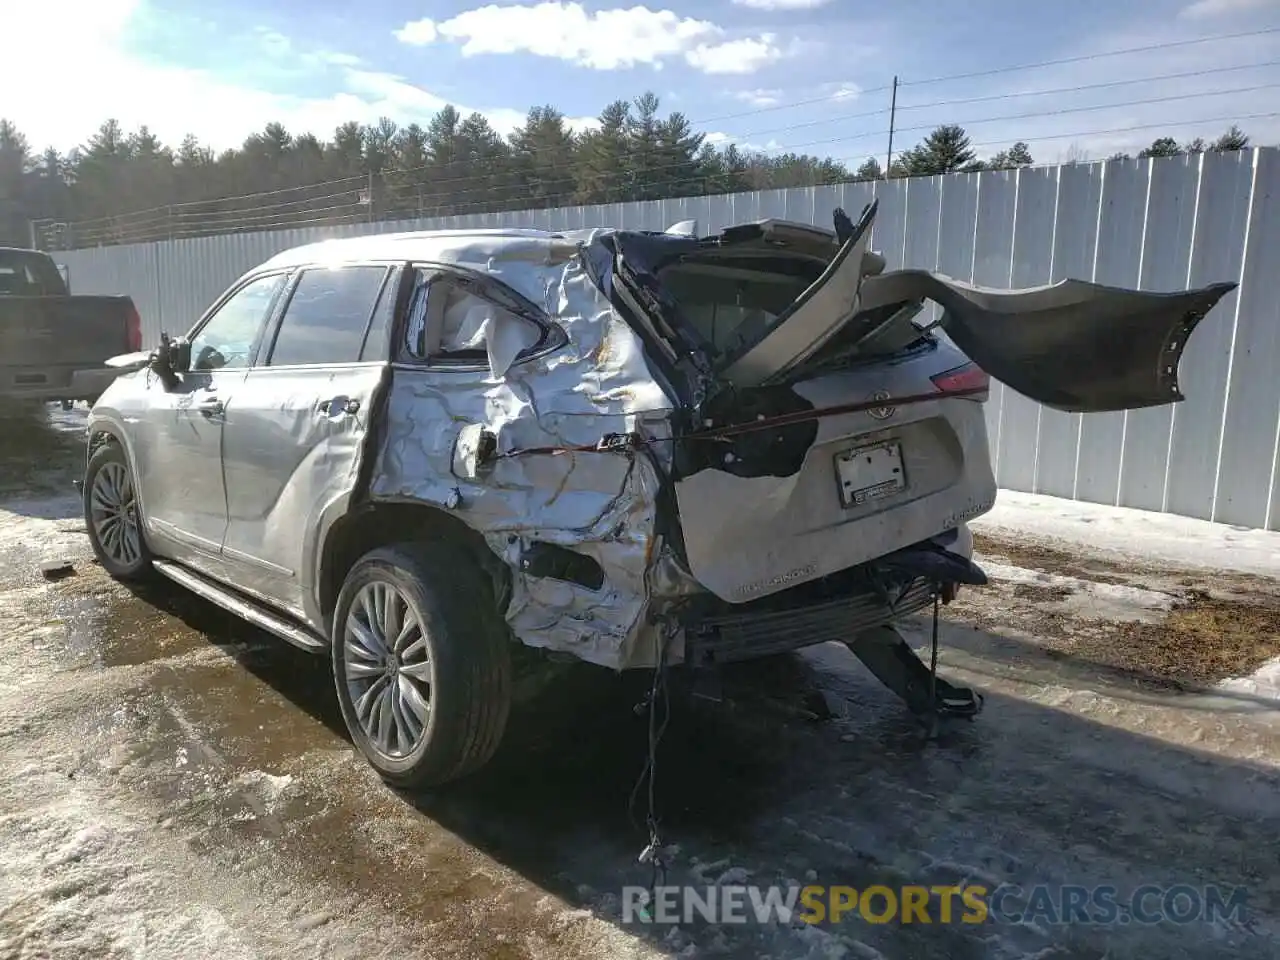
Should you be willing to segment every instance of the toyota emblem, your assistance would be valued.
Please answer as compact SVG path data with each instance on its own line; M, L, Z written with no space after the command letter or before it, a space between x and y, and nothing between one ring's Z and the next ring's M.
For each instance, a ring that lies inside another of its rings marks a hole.
M886 403L885 405L870 408L868 412L872 418L879 420L885 420L893 416L896 411L895 407ZM888 401L892 398L886 390L878 390L871 394L868 400L875 402L881 402Z

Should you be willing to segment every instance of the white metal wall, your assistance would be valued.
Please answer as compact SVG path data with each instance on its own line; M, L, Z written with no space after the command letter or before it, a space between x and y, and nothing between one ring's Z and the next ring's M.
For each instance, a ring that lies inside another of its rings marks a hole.
M775 217L827 225L837 205L854 215L876 195L881 201L871 245L885 255L890 267L922 267L998 288L1041 284L1069 277L1162 290L1236 279L1242 286L1219 304L1193 335L1180 369L1185 402L1163 408L1083 417L1046 409L999 385L987 406L992 448L1000 487L1192 516L1254 527L1280 529L1280 489L1276 471L1280 440L1280 300L1273 286L1280 278L1280 150L1265 149L1152 160L1125 160L1000 172L414 221L220 236L71 251L54 256L68 267L73 293L129 293L138 305L149 342L163 329L182 333L236 276L284 248L329 237L407 229L513 226L565 229L601 225L660 230L680 220L696 218L705 233L738 222Z

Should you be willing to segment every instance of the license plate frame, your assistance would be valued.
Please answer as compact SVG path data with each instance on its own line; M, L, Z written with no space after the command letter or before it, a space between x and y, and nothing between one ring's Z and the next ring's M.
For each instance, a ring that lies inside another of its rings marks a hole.
M851 448L837 454L834 463L836 487L843 507L852 510L893 496L907 489L907 477L901 440L893 438Z

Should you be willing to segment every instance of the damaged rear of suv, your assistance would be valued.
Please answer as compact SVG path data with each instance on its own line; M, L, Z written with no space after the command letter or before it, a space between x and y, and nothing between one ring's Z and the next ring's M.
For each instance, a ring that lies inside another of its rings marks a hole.
M302 647L331 655L339 702L354 740L385 779L406 786L445 782L480 768L496 750L509 715L515 650L534 647L615 670L713 667L840 640L920 716L974 715L980 699L943 681L902 641L893 624L986 580L972 561L968 520L992 508L996 496L983 411L990 375L1041 403L1069 411L1118 410L1178 401L1177 364L1194 326L1235 284L1164 295L1069 281L1019 292L982 289L925 271L890 271L868 246L875 204L854 221L836 210L833 230L773 220L741 225L706 238L689 231L467 231L356 238L289 250L242 278L187 337L165 342L111 388L92 412L84 501L95 552L122 579L156 570ZM186 444L212 423L204 468L221 468L224 509L169 494L175 484L209 482L161 444L176 415L198 426L169 438ZM279 355L292 318L306 314L349 337L348 353ZM258 289L232 336L210 333L242 290Z

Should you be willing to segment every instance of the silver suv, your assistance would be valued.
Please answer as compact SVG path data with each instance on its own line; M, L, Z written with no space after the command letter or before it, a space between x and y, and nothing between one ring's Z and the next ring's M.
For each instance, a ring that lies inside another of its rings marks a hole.
M121 374L90 413L83 507L94 551L109 575L127 581L157 572L299 647L330 656L338 699L353 740L385 780L404 787L438 784L478 770L496 751L510 712L514 653L532 647L617 670L685 665L696 670L841 640L920 716L973 715L981 701L926 669L892 625L986 579L972 562L966 521L991 509L996 496L983 409L990 374L1017 391L1064 411L1116 410L1178 401L1177 366L1190 331L1234 283L1174 294L1143 293L1072 281L1017 292L978 288L921 270L890 271L867 246L875 205L855 221L836 210L833 231L778 220L743 224L704 238L688 223L663 233L597 229L568 233L515 230L419 232L328 241L283 252L237 280L182 339L163 336L155 351L116 358Z

